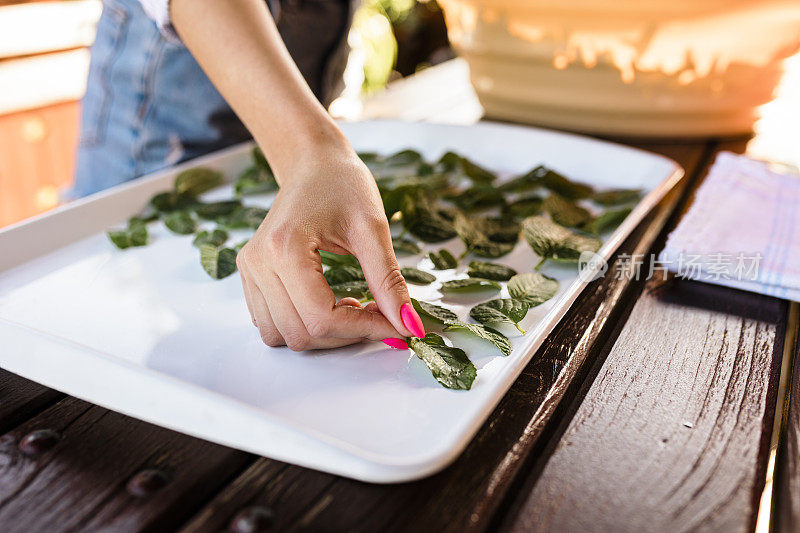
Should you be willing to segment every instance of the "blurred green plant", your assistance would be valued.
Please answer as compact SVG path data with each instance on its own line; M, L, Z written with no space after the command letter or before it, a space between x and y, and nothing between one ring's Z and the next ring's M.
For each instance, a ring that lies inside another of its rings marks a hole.
M449 50L441 10L434 0L365 0L355 14L352 29L355 45L362 53L364 77L361 91L368 93L382 89L391 78L396 68L401 76L411 74L419 68L431 64L430 54L437 49L444 47Z

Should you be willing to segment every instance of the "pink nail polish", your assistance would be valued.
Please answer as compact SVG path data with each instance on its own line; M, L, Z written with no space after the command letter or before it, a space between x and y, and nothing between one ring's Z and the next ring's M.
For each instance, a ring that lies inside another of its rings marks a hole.
M393 338L386 338L381 341L390 347L394 349L403 350L408 349L408 345L403 339Z
M421 319L410 302L402 305L400 312L402 321L406 328L415 336L421 338L425 336L425 331Z

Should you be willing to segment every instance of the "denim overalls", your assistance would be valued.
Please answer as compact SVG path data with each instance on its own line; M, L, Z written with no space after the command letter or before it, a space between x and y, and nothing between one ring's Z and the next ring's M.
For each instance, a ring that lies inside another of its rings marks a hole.
M83 102L75 184L70 197L80 197L177 163L251 138L249 133L205 75L188 50L181 44L164 36L135 0L105 0L93 47L87 89ZM347 52L346 39L353 8L346 0L269 0L269 6L286 45L315 94L325 104L338 92Z

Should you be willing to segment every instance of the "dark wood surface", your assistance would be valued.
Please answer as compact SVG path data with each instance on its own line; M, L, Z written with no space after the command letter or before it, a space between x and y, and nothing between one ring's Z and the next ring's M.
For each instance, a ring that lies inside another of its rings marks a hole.
M449 468L424 480L398 485L371 485L243 453L147 424L61 394L0 370L0 529L7 531L119 530L124 531L255 531L268 530L351 531L578 530L597 531L752 530L765 484L786 327L797 328L787 320L788 304L776 299L684 281L648 282L625 275L605 277L589 285L510 389L462 455ZM627 257L659 252L718 149L743 149L743 144L711 141L638 145L670 156L687 169L686 179L646 218L618 250L609 272L635 269ZM800 414L794 409L780 446L787 468L778 468L776 487L787 487L774 504L787 517L784 531L797 530L799 482L796 454L800 428ZM796 369L793 389L800 387Z
M800 326L788 335L796 343L790 360L792 364L791 373L790 390L784 401L784 410L783 431L780 437L780 446L778 450L775 477L775 497L773 501L774 531L781 533L789 533L800 531L800 341Z

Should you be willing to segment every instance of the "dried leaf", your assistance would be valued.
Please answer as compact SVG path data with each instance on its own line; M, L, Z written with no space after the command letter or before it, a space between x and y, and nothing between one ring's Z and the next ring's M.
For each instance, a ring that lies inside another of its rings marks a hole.
M642 191L638 189L613 189L611 190L601 191L594 194L591 199L597 203L606 206L610 206L624 204L635 204L642 198Z
M360 265L358 261L354 256L347 254L336 254L328 251L318 250L322 264L333 267L340 266L351 266L360 268Z
M237 270L236 263L237 252L229 248L219 248L211 244L205 244L200 246L200 257L201 265L208 275L215 279L222 279L230 275Z
M392 243L395 253L417 254L421 253L421 249L417 243L406 238L396 237L392 239Z
M427 365L435 379L446 388L461 390L469 390L477 374L477 370L464 351L458 348L447 346L441 336L434 333L429 333L422 339L414 337L409 339L409 346L423 362Z
M228 201L224 201L208 203L197 202L191 206L191 210L195 212L200 218L208 220L214 220L220 217L229 215L242 206L240 200L230 200Z
M448 323L458 321L458 316L452 311L444 307L411 298L412 305L417 311L419 313L430 318L439 323Z
M360 267L345 265L333 267L324 272L324 276L329 285L331 286L354 281L365 281L365 276Z
M481 278L498 281L506 281L518 273L515 270L507 266L495 263L480 261L471 261L469 264L469 268L467 273L470 277L477 278Z
M182 235L186 235L194 233L197 228L197 222L187 211L175 211L168 214L164 217L164 223L167 228L174 233Z
M221 172L211 169L203 167L196 167L181 172L176 176L174 184L174 191L179 195L186 195L191 197L195 197L222 184L224 178Z
M512 348L510 342L506 336L490 327L479 324L473 324L461 322L449 323L443 330L446 331L460 330L469 332L481 338L490 342L499 349L502 355L506 356L510 355Z
M473 292L489 290L498 291L502 288L496 281L476 278L467 278L465 279L459 279L443 282L441 289L442 292Z
M593 216L588 210L561 196L556 194L550 194L544 201L542 205L543 209L550 214L553 221L563 226L577 228L591 222Z
M525 317L530 306L526 303L520 300L512 299L496 299L477 305L470 310L470 317L479 322L484 324L499 323L508 323L512 324L523 334L526 332L518 325Z
M511 278L508 283L508 290L511 298L522 302L531 307L537 306L550 299L558 292L559 284L556 280L543 275L537 272L519 274Z
M605 233L614 229L622 223L632 211L631 206L618 209L612 209L603 213L585 227L586 231L595 234Z
M431 274L415 268L409 267L402 267L400 270L406 282L421 285L427 285L436 280L435 276Z
M437 252L429 252L428 255L429 259L433 262L434 266L438 270L442 270L456 268L458 264L457 259L446 249L442 249Z
M228 232L223 229L218 228L211 231L203 230L197 233L192 244L196 247L200 247L201 245L210 244L219 247L225 244L229 237Z

